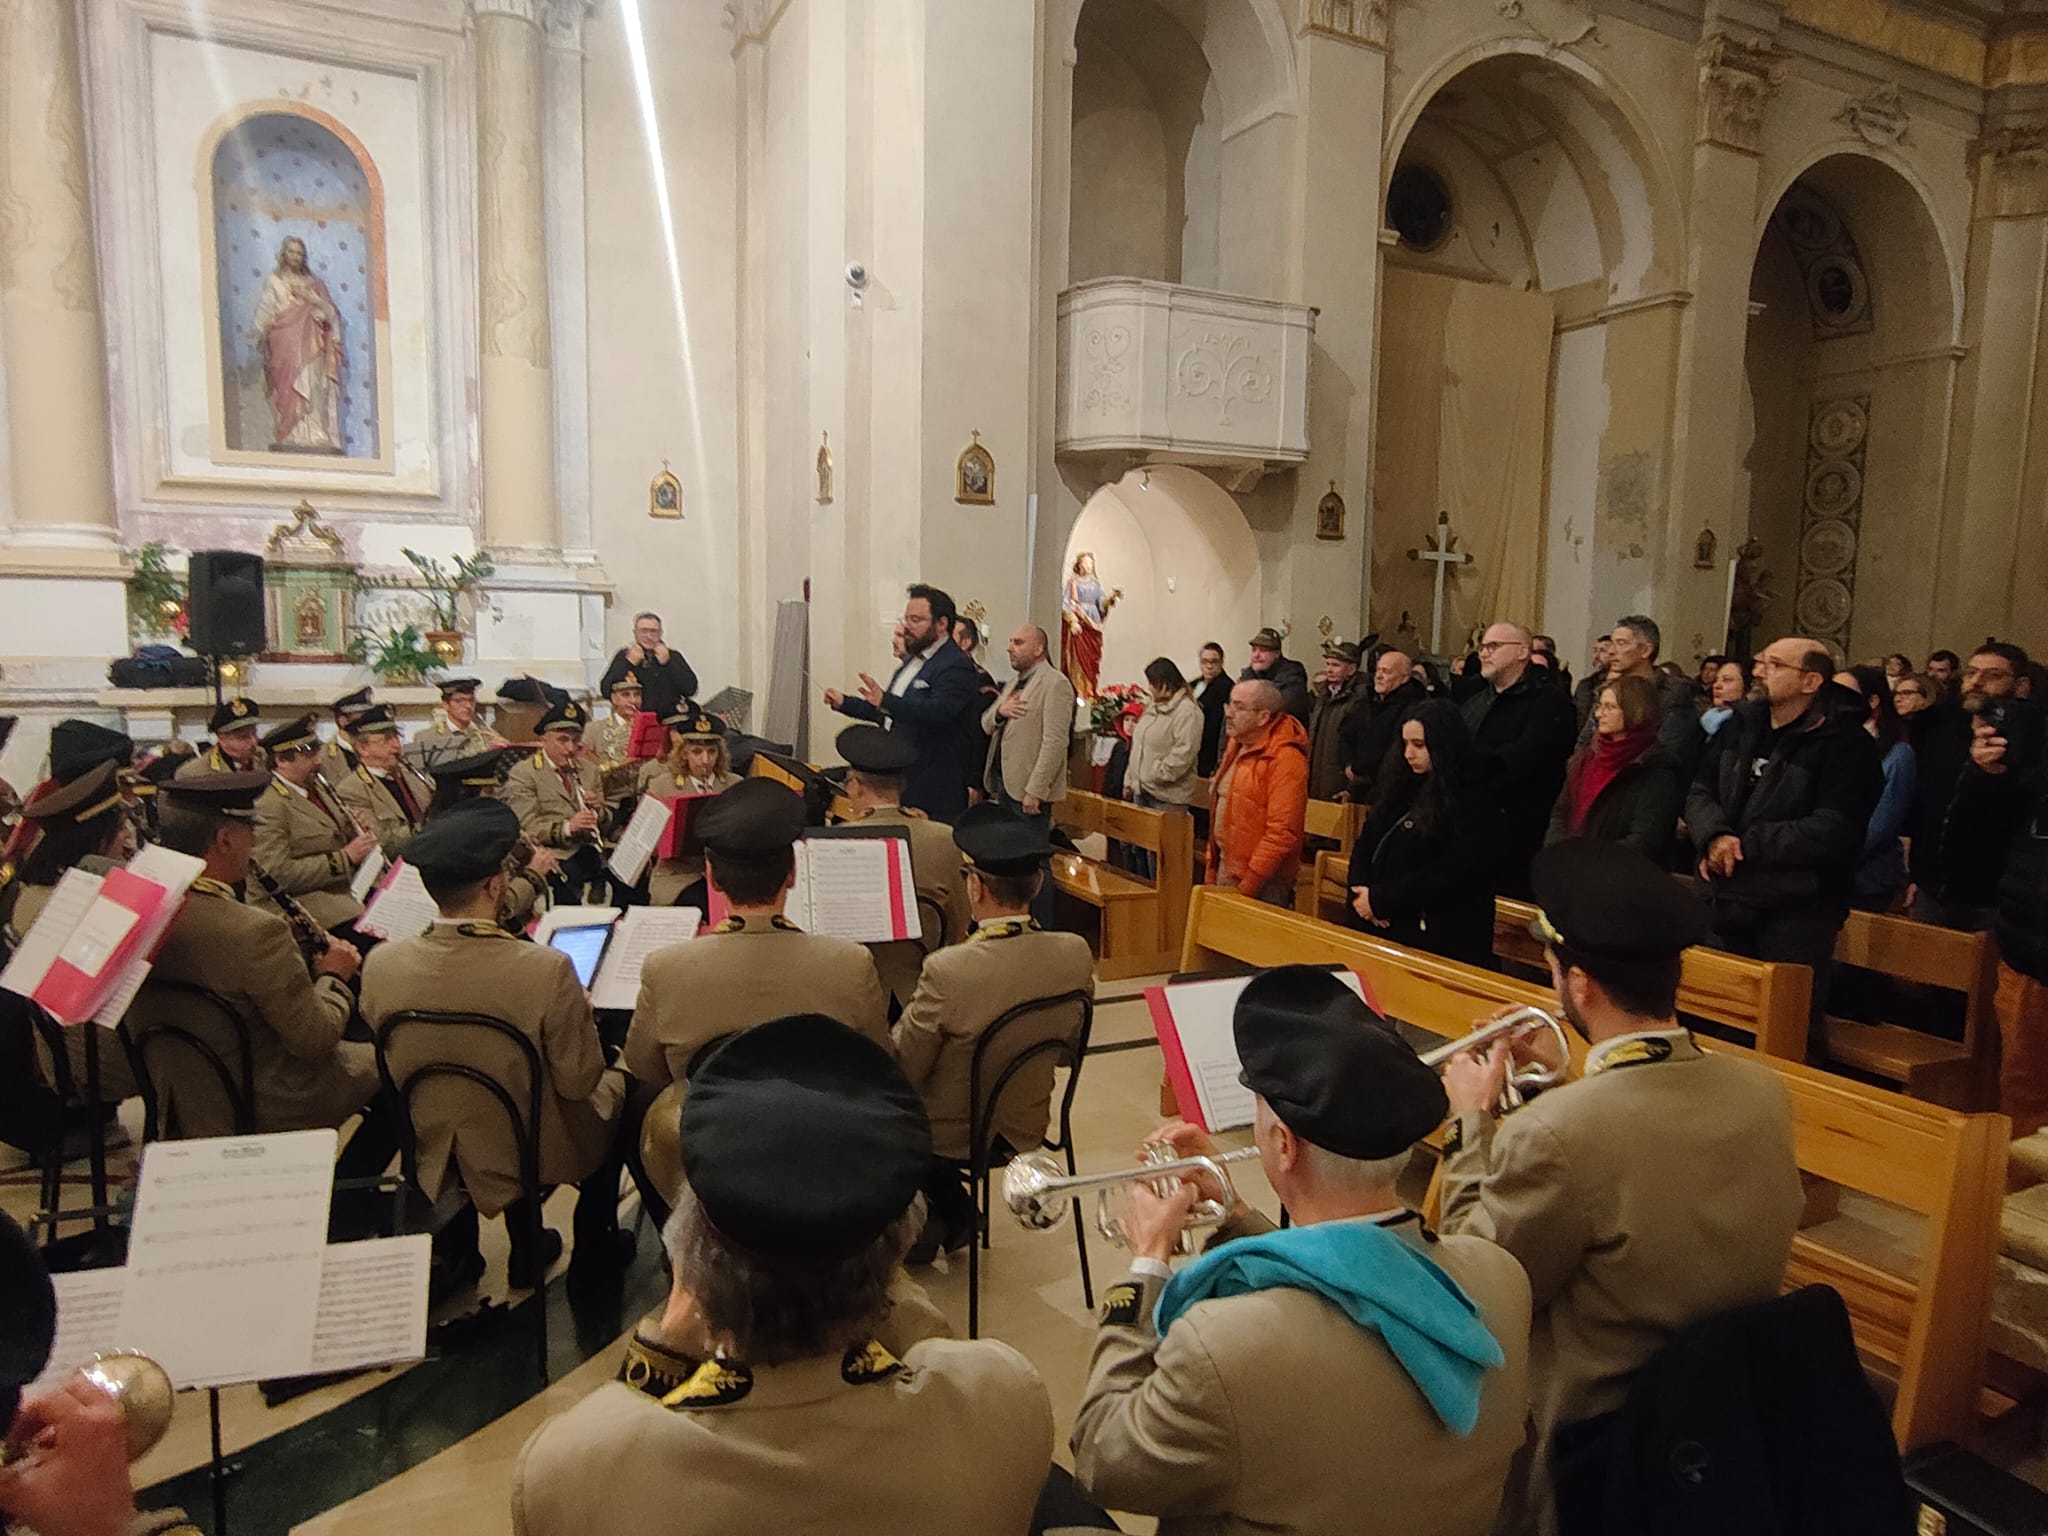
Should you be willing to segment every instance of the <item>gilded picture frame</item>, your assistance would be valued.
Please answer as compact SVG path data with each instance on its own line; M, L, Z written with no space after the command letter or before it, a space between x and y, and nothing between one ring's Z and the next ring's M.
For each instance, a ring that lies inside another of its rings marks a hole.
M1345 536L1346 505L1333 480L1329 490L1318 504L1316 516L1316 538L1325 541L1342 541Z
M658 519L681 519L683 515L682 501L683 495L681 482L672 472L666 460L663 469L650 483L649 504L649 516Z
M971 505L990 505L995 503L995 463L989 451L980 444L978 431L973 431L971 444L962 451L956 463L956 502Z

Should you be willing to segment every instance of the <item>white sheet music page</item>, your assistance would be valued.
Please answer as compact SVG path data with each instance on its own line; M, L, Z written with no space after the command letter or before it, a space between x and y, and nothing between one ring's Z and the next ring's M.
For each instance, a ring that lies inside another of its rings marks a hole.
M312 1358L337 1137L333 1130L308 1131L153 1143L145 1150L128 1258L131 1280L122 1310L122 1334L161 1363L179 1387L203 1387L305 1373Z
M374 937L397 940L419 937L431 928L438 915L438 908L427 891L416 868L400 858L390 876L371 896L357 926Z
M56 1336L46 1369L28 1391L33 1395L54 1388L95 1354L135 1346L122 1342L121 1313L129 1276L125 1267L52 1275L57 1304Z
M4 971L0 973L0 988L31 997L96 899L103 883L102 878L75 867L64 872L38 917L20 943Z
M626 885L636 885L653 856L674 813L673 804L655 795L642 795L607 864L608 870Z
M387 866L386 857L380 848L373 847L351 880L350 890L353 897L360 902L366 898Z
M1163 991L1202 1110L1203 1123L1213 1132L1250 1127L1255 1117L1254 1093L1239 1081L1242 1066L1235 1042L1233 1019L1237 1000L1252 977L1242 976L1169 984ZM1333 972L1339 980L1363 997L1358 977L1349 970Z
M323 1252L316 1326L308 1374L360 1369L422 1359L425 1353L431 1237L423 1234L328 1245Z
M885 942L897 936L891 920L890 881L891 846L900 839L837 837L808 839L797 845L797 893L801 896L804 916L794 919L807 931L864 943ZM906 892L906 898L914 903L914 892Z
M632 1009L637 1002L643 967L648 957L660 949L695 938L701 924L701 914L696 908L638 906L627 909L619 928L611 939L591 988L591 1006L600 1009Z

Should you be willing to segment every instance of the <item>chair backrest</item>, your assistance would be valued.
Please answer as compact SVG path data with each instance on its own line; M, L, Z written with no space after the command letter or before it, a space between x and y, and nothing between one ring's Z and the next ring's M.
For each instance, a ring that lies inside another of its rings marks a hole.
M418 1182L418 1134L412 1098L426 1085L447 1082L468 1083L496 1103L505 1115L520 1154L522 1188L528 1196L539 1193L539 1152L543 1072L537 1044L508 1021L479 1012L409 1009L396 1011L385 1019L375 1033L375 1058L384 1086L401 1108L401 1149L408 1181ZM522 1065L525 1082L509 1084L470 1062L449 1058L445 1048L466 1034L473 1040L511 1043ZM439 1050L428 1049L425 1059L396 1074L389 1058L394 1037L403 1032L410 1035L440 1031Z
M1065 1144L1081 1064L1092 1029L1093 995L1088 989L1077 990L1027 1000L1000 1013L976 1040L970 1064L970 1157L978 1170L986 1165L1004 1093L1026 1068L1050 1056L1048 1072L1064 1065L1070 1070L1057 1119L1061 1129L1061 1145ZM1059 1034L1045 1034L1018 1048L1015 1043L1020 1036L1032 1034L1032 1023L1056 1022L1069 1009L1075 1014L1072 1026Z
M1334 842L1339 855L1348 856L1364 823L1367 806L1312 799L1307 802L1304 829L1305 835Z
M919 892L916 897L916 905L921 917L922 934L919 945L927 955L950 944L955 936L951 934L944 904L928 892Z
M258 1130L258 1105L250 1025L233 1002L203 985L152 973L146 980L127 1011L124 1028L145 1100L148 1139L227 1134L252 1135ZM217 1091L225 1116L210 1117L192 1101L207 1098L207 1088ZM180 1062L196 1065L200 1076L178 1085L175 1069Z
M1111 841L1150 851L1156 855L1155 876L1151 882L1158 895L1158 932L1160 948L1170 949L1177 944L1184 929L1188 898L1194 883L1193 816L1181 806L1165 810L1144 807L1081 790L1072 790L1052 807L1054 823L1077 835L1100 833Z

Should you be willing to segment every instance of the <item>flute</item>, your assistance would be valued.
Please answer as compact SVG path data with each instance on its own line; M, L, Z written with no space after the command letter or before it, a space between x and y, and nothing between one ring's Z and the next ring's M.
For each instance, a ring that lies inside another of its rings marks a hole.
M309 961L315 956L324 952L333 942L331 937L290 894L277 879L252 859L249 865L249 872L280 912L293 931L295 939Z

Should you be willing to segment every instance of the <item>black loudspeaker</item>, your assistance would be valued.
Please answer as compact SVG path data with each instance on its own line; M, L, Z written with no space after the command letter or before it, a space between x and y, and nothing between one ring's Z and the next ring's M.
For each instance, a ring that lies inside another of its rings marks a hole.
M191 554L188 578L189 647L197 653L209 656L255 655L267 648L263 557L236 551L202 551Z

